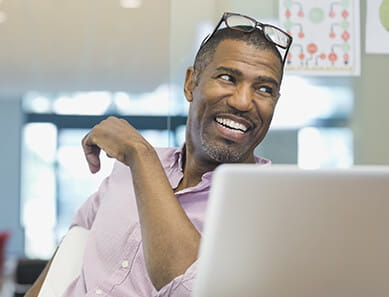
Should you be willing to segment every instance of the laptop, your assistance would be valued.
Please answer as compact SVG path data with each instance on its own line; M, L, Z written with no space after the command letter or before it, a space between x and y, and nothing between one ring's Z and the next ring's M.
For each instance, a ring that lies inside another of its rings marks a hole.
M292 166L279 166L261 167L256 165L229 164L219 166L214 175L200 252L199 264L193 292L193 297L380 297L389 296L389 167L374 167L364 166L347 169L333 169L305 170Z

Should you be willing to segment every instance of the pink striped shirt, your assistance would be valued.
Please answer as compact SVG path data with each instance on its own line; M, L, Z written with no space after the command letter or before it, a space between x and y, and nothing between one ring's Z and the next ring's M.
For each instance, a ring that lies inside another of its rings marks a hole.
M197 262L193 263L185 272L158 291L154 287L149 279L144 260L140 228L130 168L116 161L111 175L104 180L98 191L89 198L78 211L71 226L77 225L82 226L90 230L89 237L86 247L82 272L71 284L65 293L64 297L102 296L111 297L160 297L164 296L177 297L190 297L192 285L195 274ZM185 189L176 193L177 198L193 224L202 233L204 218L212 175L212 171L204 174L200 183L193 187ZM156 149L172 187L176 188L183 176L182 167L182 148ZM268 164L268 160L257 157L257 163Z

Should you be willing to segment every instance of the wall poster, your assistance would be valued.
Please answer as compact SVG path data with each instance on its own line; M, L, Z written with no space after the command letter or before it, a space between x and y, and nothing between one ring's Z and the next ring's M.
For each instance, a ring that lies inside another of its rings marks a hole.
M359 0L301 0L297 1L291 0L279 0L279 17L281 26L290 33L294 38L292 46L287 57L286 68L290 74L325 75L360 75L360 19Z

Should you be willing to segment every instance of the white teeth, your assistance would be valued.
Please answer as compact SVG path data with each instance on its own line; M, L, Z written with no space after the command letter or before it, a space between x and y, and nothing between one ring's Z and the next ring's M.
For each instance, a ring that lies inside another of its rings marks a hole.
M226 127L229 128L236 130L238 130L243 133L247 131L248 128L244 125L240 123L234 121L230 119L218 118L216 118L216 121Z

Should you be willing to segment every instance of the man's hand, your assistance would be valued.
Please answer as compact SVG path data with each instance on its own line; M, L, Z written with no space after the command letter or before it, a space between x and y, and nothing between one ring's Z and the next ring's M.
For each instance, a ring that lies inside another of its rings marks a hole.
M136 147L145 146L150 146L146 140L140 135L138 131L125 120L111 116L94 127L82 140L82 145L89 168L92 173L97 173L100 169L100 159L99 155L101 150L105 151L108 156L114 158L130 167L131 157Z

